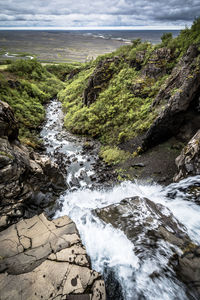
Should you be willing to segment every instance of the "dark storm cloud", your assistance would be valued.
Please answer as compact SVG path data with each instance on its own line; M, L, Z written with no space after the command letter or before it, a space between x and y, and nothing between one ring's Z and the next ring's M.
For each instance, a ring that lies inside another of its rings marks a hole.
M199 12L200 15L200 0L170 0L166 1L158 0L83 0L76 1L72 0L34 0L30 1L24 0L0 0L0 26L31 26L37 24L37 26L66 26L93 26L91 27L100 26L155 26L170 25L179 26L190 25Z

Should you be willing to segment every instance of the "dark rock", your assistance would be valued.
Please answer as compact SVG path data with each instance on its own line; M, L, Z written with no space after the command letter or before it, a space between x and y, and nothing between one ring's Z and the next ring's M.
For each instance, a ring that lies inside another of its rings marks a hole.
M183 255L178 257L178 265L176 269L179 276L187 285L192 291L196 291L196 299L199 299L200 295L200 246L197 246L191 243L184 251Z
M122 288L118 280L117 280L115 272L110 268L109 267L105 267L104 270L104 276L106 287L106 299L109 300L117 299L118 300L124 300L122 289Z
M70 186L79 188L80 186L79 180L75 177L73 176L69 184L70 184Z
M195 100L200 90L200 61L198 60L198 56L200 52L196 46L191 46L185 55L173 70L171 75L166 84L165 87L160 90L152 106L155 110L158 105L165 105L163 109L158 116L147 132L144 138L143 143L143 148L147 149L157 144L158 144L172 136L176 135L179 131L184 122L186 122L186 115L188 110L191 106ZM193 115L189 117L189 122L194 117Z
M17 140L18 136L18 128L12 111L9 105L0 101L0 205L0 230L17 221L22 218L24 213L29 216L33 216L34 212L31 207L32 203L35 207L35 213L41 212L42 212L44 207L48 206L48 204L55 200L58 195L66 186L65 179L58 166L50 160L47 156L39 154L30 150L24 146ZM40 197L41 193L45 195L42 201ZM31 211L30 214L26 212Z
M118 57L113 57L115 58L108 58L100 61L97 66L95 70L89 79L88 84L88 85L84 91L83 96L83 103L88 106L89 106L94 102L95 102L99 94L103 88L105 88L112 77L114 73L114 68L111 67L112 62L116 65L118 65L120 61Z
M166 242L171 244L171 249L174 254L176 254L169 257L169 262L177 272L179 278L184 280L198 295L197 300L200 295L200 251L198 246L192 243L185 230L184 226L180 224L167 208L160 204L156 204L148 199L137 197L123 199L119 204L115 204L99 209L94 210L96 213L104 222L112 224L116 228L122 230L130 241L134 244L134 251L141 260L148 258L152 259L152 256L155 254L155 250L159 248L159 243L164 240ZM161 272L157 272L156 277L162 276L162 270ZM169 254L163 253L164 256ZM156 276L152 274L153 278Z
M132 68L133 66L136 70L137 71L141 70L143 64L145 59L146 54L146 50L142 50L144 51L137 51L136 56L137 57L129 62L131 63L129 63Z
M135 167L137 168L138 167L145 167L145 164L141 163L135 163L131 165L133 166L132 167L136 168Z
M197 131L197 132L182 151L180 155L176 158L176 164L178 168L178 174L174 177L174 181L178 181L189 176L199 175L200 173L200 130Z
M151 53L150 57L144 67L142 68L141 73L143 76L150 77L157 79L157 78L166 74L167 72L167 63L169 63L172 59L173 58L172 55L171 50L167 48L161 48L155 50Z
M7 103L3 102L0 99L0 137L3 136L7 136L10 142L18 138L18 126L16 121L14 117L14 114L11 108Z
M80 69L76 68L77 69L72 70L68 76L67 80L68 79L69 80L74 79L72 78L80 72ZM67 75L67 74L66 73L66 75Z
M124 232L127 236L136 246L137 240L140 234L146 235L146 239L153 238L155 241L163 238L169 242L178 246L182 246L185 242L190 241L186 233L184 233L184 229L183 225L178 222L172 214L167 208L160 204L156 204L148 199L146 198L135 197L122 200L119 204L115 204L99 209L95 210L96 214L104 221L107 223L111 223L114 227L118 228ZM149 238L149 231L151 234ZM145 246L148 248L148 245Z

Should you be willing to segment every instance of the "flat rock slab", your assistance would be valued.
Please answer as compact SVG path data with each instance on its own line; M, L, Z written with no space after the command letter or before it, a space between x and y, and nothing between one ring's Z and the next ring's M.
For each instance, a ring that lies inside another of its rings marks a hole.
M0 233L0 300L17 299L23 300L46 299L81 299L85 300L90 299L106 299L104 283L99 273L91 269L88 257L85 248L82 244L76 227L72 220L66 216L51 221L47 220L45 216L42 214L29 219L23 220ZM80 298L75 298L77 293Z

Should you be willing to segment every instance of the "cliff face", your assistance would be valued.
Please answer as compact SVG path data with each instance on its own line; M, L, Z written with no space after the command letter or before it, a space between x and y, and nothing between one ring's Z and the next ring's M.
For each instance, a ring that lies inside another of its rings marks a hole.
M152 105L152 109L156 110L156 109L164 105L164 107L145 135L143 144L144 148L148 148L160 143L170 137L178 134L184 126L192 127L190 134L190 139L199 127L200 122L199 109L200 81L200 52L196 46L191 46L184 57L180 61L177 66L173 69L172 73L165 85L165 87L160 90Z
M23 217L28 217L38 212L42 212L49 204L54 201L59 192L65 187L65 180L57 165L50 161L50 160L47 156L36 153L21 144L18 139L18 127L14 117L13 111L7 103L0 101L0 229L4 228Z

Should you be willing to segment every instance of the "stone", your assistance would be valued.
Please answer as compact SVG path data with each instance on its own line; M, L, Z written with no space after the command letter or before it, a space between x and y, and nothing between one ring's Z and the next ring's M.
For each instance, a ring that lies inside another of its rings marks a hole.
M124 232L127 237L134 245L134 251L141 260L149 258L151 260L153 255L155 255L155 249L158 249L160 243L166 243L170 246L172 253L169 262L176 272L177 272L178 278L185 282L197 296L198 300L200 296L200 248L192 242L185 231L184 227L172 214L169 209L160 204L157 204L146 198L136 197L131 198L127 198L118 203L102 208L96 209L95 212L105 223L110 223L116 228ZM157 276L161 276L162 274L157 273Z
M176 176L175 174L174 181L178 181L185 178L189 176L193 176L198 175L200 174L200 130L197 131L197 132L183 149L180 154L176 159L176 163L178 170L178 172Z
M178 134L183 126L188 124L192 124L195 118L196 121L193 123L194 128L190 131L193 136L199 126L200 118L198 111L197 103L200 87L200 63L198 56L200 52L196 46L190 46L186 54L182 58L172 72L164 87L161 88L152 105L152 109L159 114L143 138L142 148L146 150L168 139L169 138Z
M37 153L23 145L18 140L18 127L12 110L8 104L0 101L0 199L1 203L0 212L0 230L1 230L22 218L25 214L31 216L35 213L40 213L47 207L54 202L59 193L66 188L66 182L63 174L55 163L50 160L48 156Z
M16 120L15 120L13 111L9 105L7 103L0 100L0 136L7 136L10 141L17 139L18 135L18 126Z
M99 299L106 300L104 281L99 273L91 269L90 262L85 249L81 242L79 234L75 225L71 219L66 216L50 221L42 214L32 218L20 221L0 233L0 280L1 300L10 299L30 300L35 299L67 299L68 295L73 294L68 299L76 299L73 295L79 295L84 294L84 298L79 297L78 299L91 299L95 300Z
M83 103L88 106L95 102L99 94L103 88L105 88L112 77L114 73L114 67L113 69L110 67L112 62L113 63L117 65L118 65L120 61L118 57L113 57L115 58L107 58L103 60L100 61L96 67L96 68L93 73L90 77L86 88L83 93Z
M155 50L151 53L150 57L144 67L142 68L141 73L142 76L149 77L157 79L157 78L166 74L167 72L167 65L171 60L172 62L173 57L170 49L164 47Z

